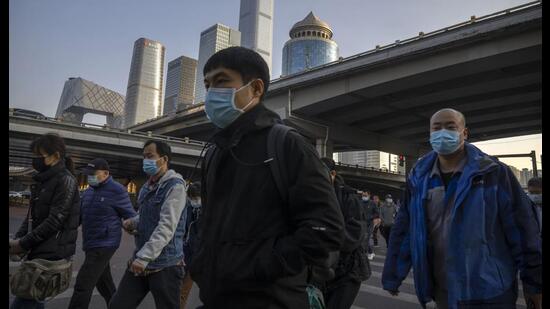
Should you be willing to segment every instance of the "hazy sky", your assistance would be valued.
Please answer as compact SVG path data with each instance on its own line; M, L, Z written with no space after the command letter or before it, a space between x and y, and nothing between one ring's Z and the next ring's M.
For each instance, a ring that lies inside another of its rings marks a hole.
M166 46L165 64L181 55L197 58L201 31L218 22L238 29L239 0L183 0L177 1L119 0L9 0L9 106L34 110L49 116L54 116L65 81L70 77L81 77L125 95L134 40L145 37L159 41ZM382 45L415 36L420 31L428 32L467 20L473 15L481 16L529 2L514 0L376 0L275 0L273 35L273 50L272 79L281 75L282 46L289 39L288 33L293 24L302 19L311 11L332 26L341 56L346 57L371 49L378 44ZM511 150L509 145L503 151L526 152L541 145L541 137L527 140L524 147L521 142ZM104 117L87 115L84 120L90 122L104 121ZM497 144L485 146L500 152Z

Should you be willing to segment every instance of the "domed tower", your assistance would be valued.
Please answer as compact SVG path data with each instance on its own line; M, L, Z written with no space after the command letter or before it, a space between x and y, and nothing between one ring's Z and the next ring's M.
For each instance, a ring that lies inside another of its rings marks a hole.
M332 40L333 33L331 27L325 22L321 20L311 12L301 21L296 23L291 29L289 33L291 39L286 42L283 49L282 74L284 76L300 72L327 63L338 60L339 57L338 46L336 42Z

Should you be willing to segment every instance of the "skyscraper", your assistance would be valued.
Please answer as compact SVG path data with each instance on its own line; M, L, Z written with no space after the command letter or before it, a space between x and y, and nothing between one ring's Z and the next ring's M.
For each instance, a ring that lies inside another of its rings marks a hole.
M189 57L181 56L168 63L168 67L163 115L180 110L188 106L192 105L194 99L195 81L197 65L197 60Z
M252 49L259 53L261 55L268 65L270 73L272 70L272 45L273 39L272 35L273 29L273 0L241 0L240 6L239 23L239 30L242 36L241 42L241 46Z
M301 72L314 67L334 61L338 60L339 55L337 43L332 40L333 32L329 25L310 12L304 19L293 26L289 33L291 39L286 42L283 49L282 74L283 76Z
M162 113L163 101L162 103L163 87L163 74L165 51L165 47L159 42L145 38L141 38L134 42L134 47L126 95L125 114L125 128L141 122L160 116Z
M218 51L233 46L240 46L241 38L241 34L239 31L218 23L201 32L198 64L195 85L195 98L194 102L197 103L204 102L205 94L203 70L204 66L209 58Z

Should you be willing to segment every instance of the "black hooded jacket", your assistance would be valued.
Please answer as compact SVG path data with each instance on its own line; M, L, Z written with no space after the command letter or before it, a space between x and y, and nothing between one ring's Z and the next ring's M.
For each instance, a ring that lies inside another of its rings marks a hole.
M312 145L297 133L292 131L287 135L284 145L289 181L289 205L283 203L272 176L267 160L267 137L270 128L281 119L277 115L260 104L238 118L228 127L218 132L214 138L215 147L209 149L207 153L216 149L207 167L202 166L202 210L199 237L200 244L191 266L191 276L200 288L200 297L206 308L309 308L306 291L307 265L323 264L329 252L339 250L343 239L343 220L327 171Z

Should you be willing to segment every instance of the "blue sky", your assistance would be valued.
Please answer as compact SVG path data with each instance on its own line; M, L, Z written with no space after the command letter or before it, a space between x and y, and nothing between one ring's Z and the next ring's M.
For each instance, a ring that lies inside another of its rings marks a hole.
M125 95L134 41L142 36L159 41L166 46L166 63L181 55L197 58L201 31L218 22L238 29L239 0L182 0L178 1L158 0L9 0L9 106L34 110L49 116L54 116L65 81L70 77L81 77ZM273 78L279 77L281 70L282 48L288 37L288 32L294 23L302 19L311 11L332 26L334 33L333 39L338 43L341 56L346 57L371 49L378 44L382 45L414 36L420 31L428 32L467 20L473 15L481 16L529 2L524 0L383 0L275 0L273 36ZM90 122L104 121L104 117L89 116L84 118Z

